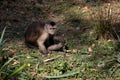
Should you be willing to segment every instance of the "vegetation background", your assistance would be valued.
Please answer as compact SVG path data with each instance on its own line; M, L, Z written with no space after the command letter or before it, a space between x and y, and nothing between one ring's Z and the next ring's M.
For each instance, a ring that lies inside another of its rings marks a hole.
M92 80L120 80L120 0L0 0L0 37L0 80L55 80ZM42 21L46 22L51 20L57 22L59 25L57 36L62 36L60 35L65 34L65 39L67 47L68 45L69 50L62 52L54 52L48 57L41 55L38 49L30 49L25 46L24 41L24 33L28 25L35 21Z

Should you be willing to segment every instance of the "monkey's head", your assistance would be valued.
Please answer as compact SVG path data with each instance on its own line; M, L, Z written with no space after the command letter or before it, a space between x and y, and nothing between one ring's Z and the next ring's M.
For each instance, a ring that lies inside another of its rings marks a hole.
M56 23L55 22L51 22L45 25L45 31L51 35L54 35L57 29Z

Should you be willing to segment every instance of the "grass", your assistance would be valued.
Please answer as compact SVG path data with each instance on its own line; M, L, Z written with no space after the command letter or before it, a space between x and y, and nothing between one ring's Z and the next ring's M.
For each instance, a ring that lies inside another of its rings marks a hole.
M25 55L22 57L18 57L13 59L12 62L5 67L4 71L8 72L9 73L11 73L11 70L10 72L7 69L13 70L18 68L19 70L19 66L20 66L25 63L27 65L24 70L23 70L18 73L13 77L17 77L19 79L29 79L27 80L33 79L38 80L36 79L54 78L60 78L61 80L73 78L74 79L91 79L95 80L100 79L108 79L112 77L112 79L119 79L119 68L114 71L114 66L118 64L120 64L115 61L115 59L120 59L118 58L120 57L116 58L115 57L120 54L117 48L116 43L112 41L110 42L96 41L94 44L96 45L93 47L89 45L90 46L81 46L78 50L78 52L66 54L66 55L63 53L53 53L50 58L56 57L56 56L60 55L62 56L52 61L46 62L43 61L47 59L48 58L40 54L38 50L30 49L26 48L24 45L16 46L12 46L13 49L19 49L19 51L17 51L15 55ZM59 75L64 75L73 73L74 71L75 73L79 72L78 74L72 75L68 77L61 76ZM75 45L69 41L69 46L71 46L71 50L73 47L70 45ZM88 48L90 47L92 48L92 52L89 52ZM18 44L19 42L20 41L16 41L15 44ZM8 50L10 50L11 47L10 46ZM10 44L13 45L13 43ZM7 52L6 50L5 52ZM112 76L111 74L112 72ZM114 57L111 57L112 56ZM51 77L48 77L49 76Z
M4 42L3 38L5 33L6 27L4 27L3 31L0 38L0 48Z
M41 5L40 9L34 9L34 12L38 12L37 14L42 13L38 11L41 11L48 8L48 11L50 11L56 15L61 15L61 13L64 17L64 18L62 22L63 24L59 26L58 36L63 33L65 33L65 39L68 46L71 51L70 53L66 53L52 52L54 53L49 56L51 57L46 57L41 54L40 53L38 49L30 49L25 46L24 42L24 38L22 37L24 33L22 32L24 26L17 28L15 28L19 26L15 26L14 30L13 31L20 33L18 34L13 34L12 31L11 31L11 35L8 31L13 29L14 26L10 27L6 30L5 36L6 42L1 46L0 55L0 79L6 79L11 80L9 79L16 80L14 79L21 80L53 80L53 78L56 78L60 80L71 80L69 79L78 80L119 80L120 78L120 60L119 55L120 57L120 52L119 48L120 46L120 42L117 40L96 40L96 38L94 32L94 24L96 24L93 19L93 22L88 19L87 16L93 16L91 10L92 12L91 8L94 10L95 13L96 9L99 10L98 7L94 7L87 8L86 6L80 5L80 7L78 3L74 3L77 1L70 2L64 1L57 1L54 5L53 2L44 3L44 7L42 6ZM96 29L100 30L100 36L101 34L101 30L104 30L103 27L108 27L108 22L102 21L104 22L99 21L99 25L96 25L95 27L100 27L100 29L98 28ZM108 14L103 16L104 15L98 14L98 16L104 18L102 17L107 16L108 19L109 12ZM113 27L112 22L110 17L110 25L112 25ZM88 12L87 13L82 13L83 10ZM26 21L28 23L33 21ZM10 38L14 36L14 39ZM5 32L4 29L2 34ZM103 34L102 35L106 34L106 32ZM2 42L4 41L2 38ZM46 15L42 16L45 17Z

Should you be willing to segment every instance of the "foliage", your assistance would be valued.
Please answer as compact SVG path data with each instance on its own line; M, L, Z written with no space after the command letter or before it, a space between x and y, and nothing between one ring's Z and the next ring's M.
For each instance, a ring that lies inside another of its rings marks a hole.
M8 76L6 79L10 78L14 76L24 69L26 65L27 64L24 64L17 69L13 71L14 72L9 75Z
M110 4L106 7L108 8L104 8L104 6L102 9L101 5L98 9L99 9L98 12L98 22L95 27L95 32L98 38L107 39L109 39L114 38L114 34L112 22L112 13Z
M8 69L5 71L5 68L8 66L14 58L19 57L19 56L16 56L10 59L6 62L3 63L3 65L0 64L0 77L2 77L3 79L9 79L9 78L12 78L14 75L18 74L19 72L22 71L22 69L24 69L26 65L24 64L18 68L14 70L12 73L9 74L7 73L8 72ZM3 40L4 34L5 33L6 27L3 30L2 34L1 34L1 37L0 37L0 48L2 48L2 46L5 41ZM0 54L0 61L2 63L2 61L4 61L3 59L4 59L5 56L2 55L2 53ZM2 49L1 49L2 50ZM21 56L21 55L20 55ZM8 56L7 56L8 57Z
M7 61L7 62L4 63L4 65L0 66L0 72L1 70L0 75L3 79L9 79L13 77L25 68L26 64L24 64L20 66L14 70L14 68L11 72L9 66L7 65L11 65L10 64L14 59L18 57L22 56L24 55L18 55L20 56L15 56Z
M11 80L47 80L53 80L53 78L59 78L59 80L72 80L70 79L77 80L119 80L120 78L120 70L119 66L120 62L120 42L116 40L110 40L114 37L114 33L116 35L115 31L113 31L114 24L113 20L114 16L113 12L116 12L118 8L113 9L112 5L103 6L107 4L102 3L100 6L96 2L101 0L46 0L47 1L43 2L40 0L25 0L20 0L22 1L15 0L13 1L3 0L0 2L1 6L1 14L3 15L0 24L2 25L5 23L11 26L7 29L6 38L7 40L1 48L0 52L1 52L3 56L0 56L0 79ZM31 49L27 48L24 44L23 36L26 25L27 24L29 24L34 21L38 21L41 20L46 21L51 20L55 21L61 24L59 26L58 36L65 33L65 40L70 52L54 52L49 56L44 56L40 54L39 50L35 49ZM97 35L100 38L110 39L105 41L103 40L96 40L96 37L93 35ZM96 33L92 32L94 27L95 27L95 29ZM4 42L4 38L1 38L2 43ZM61 56L56 58L56 56L60 56L59 55ZM5 4L9 3L7 6ZM93 19L90 18L93 16ZM83 2L86 1L86 3ZM12 7L15 6L15 8ZM94 6L92 5L95 4ZM119 4L114 4L117 5ZM8 16L7 18L5 17ZM95 26L93 25L96 24Z

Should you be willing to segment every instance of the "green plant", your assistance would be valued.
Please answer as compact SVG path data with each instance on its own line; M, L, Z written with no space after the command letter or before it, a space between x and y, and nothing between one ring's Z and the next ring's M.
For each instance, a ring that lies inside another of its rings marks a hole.
M70 73L57 76L46 76L43 78L53 79L62 78L71 76L77 74L79 74L79 72L75 71L77 72L74 72Z
M14 76L24 69L26 66L26 64L21 65L19 68L15 69L11 74L10 73L6 79L10 78Z
M26 67L26 64L24 64L13 70L12 71L12 72L8 74L7 72L9 71L9 68L6 67L16 58L23 56L24 55L17 55L19 56L15 56L7 61L8 62L4 63L4 65L0 67L0 77L2 77L4 79L9 79L16 75L17 74L21 71Z
M97 38L102 39L100 38L105 39L109 39L114 38L114 34L115 34L113 30L112 17L112 10L110 4L105 8L104 6L103 8L100 6L99 5L98 12L98 17L95 27L95 31Z
M5 32L6 28L5 26L1 34L0 39L0 64L1 62L0 67L2 64L3 62L4 64L3 59L2 49L3 43L6 41L4 40L3 39ZM0 69L0 71L1 71L1 70Z
M5 41L3 39L6 28L5 26L4 28L1 35L0 40L0 46L2 46Z

